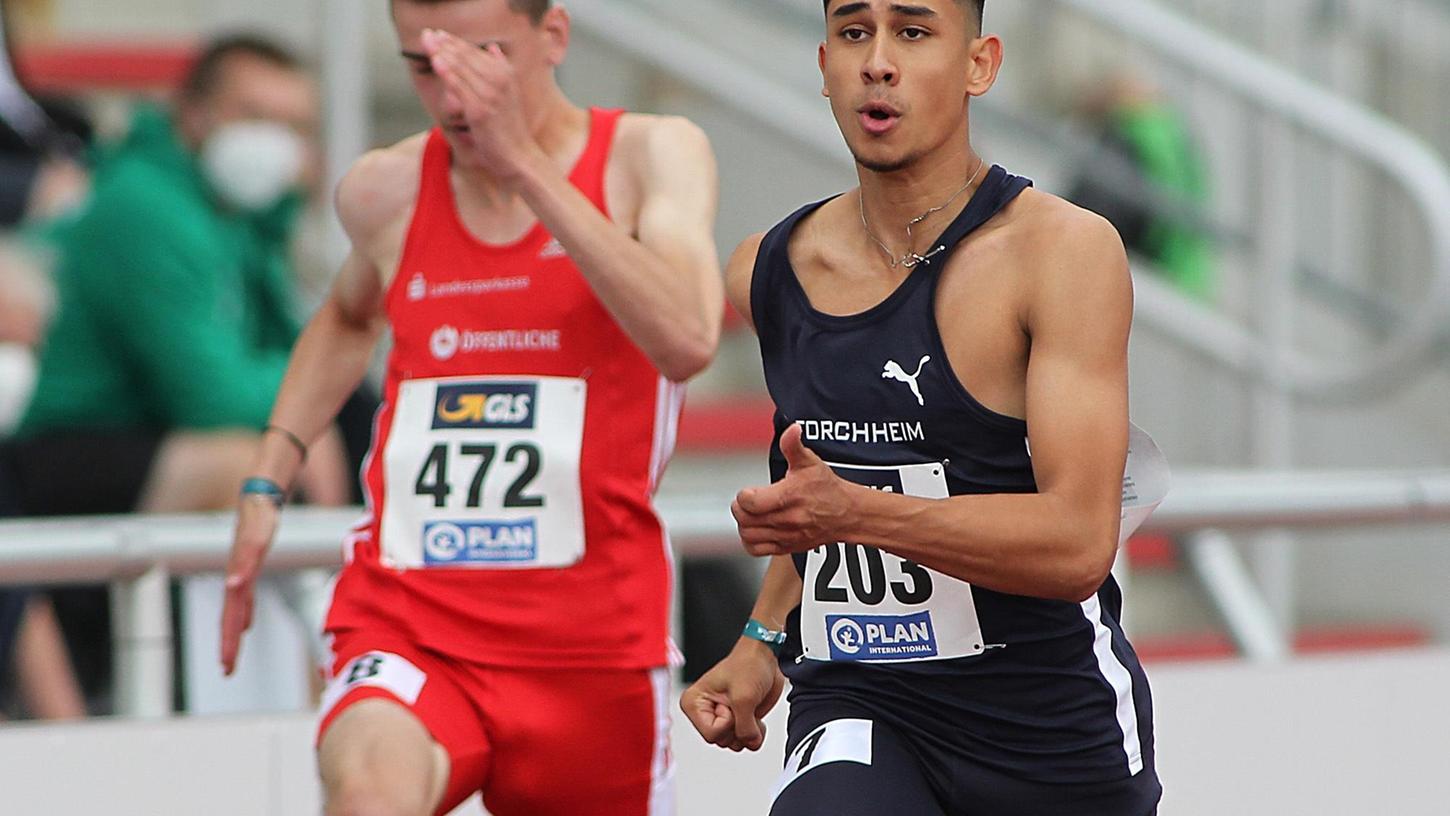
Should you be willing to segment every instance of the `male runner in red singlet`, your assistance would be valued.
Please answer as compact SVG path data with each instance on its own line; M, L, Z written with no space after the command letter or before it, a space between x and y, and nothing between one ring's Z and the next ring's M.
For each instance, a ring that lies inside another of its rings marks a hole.
M717 342L724 299L711 232L717 191L713 156L704 135L687 121L576 107L561 93L553 76L569 45L569 16L546 0L392 0L392 14L416 90L438 128L362 158L338 188L337 208L354 247L330 294L298 343L239 514L224 613L222 663L230 670L251 614L252 585L275 529L282 496L311 440L358 381L385 326L395 340L365 476L370 512L350 536L326 625L335 654L320 727L319 760L329 814L445 814L478 790L494 816L665 813L673 810L666 714L670 564L668 541L649 499L670 453L683 382L709 363Z

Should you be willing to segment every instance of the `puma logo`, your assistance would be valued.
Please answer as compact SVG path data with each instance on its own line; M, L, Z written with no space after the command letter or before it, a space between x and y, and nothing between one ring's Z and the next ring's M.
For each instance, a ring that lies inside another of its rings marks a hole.
M917 381L925 364L931 360L930 355L922 357L914 374L907 374L902 366L893 360L887 360L882 375L882 379L892 379L907 384L916 398L919 405L924 406L924 399L919 388Z

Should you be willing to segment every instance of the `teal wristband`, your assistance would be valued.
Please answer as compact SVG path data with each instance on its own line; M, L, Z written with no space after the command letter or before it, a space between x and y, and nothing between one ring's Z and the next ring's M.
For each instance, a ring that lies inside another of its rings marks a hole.
M747 621L742 632L743 637L759 641L767 645L772 652L779 653L786 640L787 636L784 631L773 630L753 618Z
M278 509L285 503L286 495L285 491L273 480L261 477L251 477L243 481L240 493L243 497L250 496L260 496L269 499Z

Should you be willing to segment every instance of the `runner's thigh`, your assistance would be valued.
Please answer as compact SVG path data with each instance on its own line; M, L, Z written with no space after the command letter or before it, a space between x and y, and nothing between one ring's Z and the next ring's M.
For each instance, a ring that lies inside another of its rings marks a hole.
M463 684L444 659L404 644L357 632L338 635L333 642L337 659L323 700L318 749L319 764L331 814L348 814L354 801L396 804L401 812L448 812L482 787L487 776L490 753L488 741Z
M489 669L477 674L484 689L483 710L494 753L493 766L484 793L485 806L493 816L668 816L675 813L673 767L668 747L670 689L667 670Z
M914 816L942 816L943 812L919 763L901 736L888 726L844 709L818 704L790 713L789 737L785 768L776 783L770 816L880 816L884 814L910 814Z

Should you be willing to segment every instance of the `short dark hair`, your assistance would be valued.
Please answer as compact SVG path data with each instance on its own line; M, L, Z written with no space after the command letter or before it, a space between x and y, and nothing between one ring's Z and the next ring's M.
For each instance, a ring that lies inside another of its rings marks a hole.
M302 71L303 62L289 49L277 42L264 36L251 33L238 33L218 37L205 45L180 84L180 98L186 101L195 101L207 98L215 91L220 83L225 63L235 56L248 56L290 71Z
M977 12L977 19L980 24L984 19L985 4L986 0L972 0L972 4ZM823 9L828 9L831 0L823 0ZM965 0L956 0L960 3L965 2Z
M532 23L537 25L552 5L552 0L508 0L508 4L514 12L528 15ZM412 2L424 5L439 4L446 2L450 2L454 0L406 0L406 2ZM391 3L399 0L390 0Z

